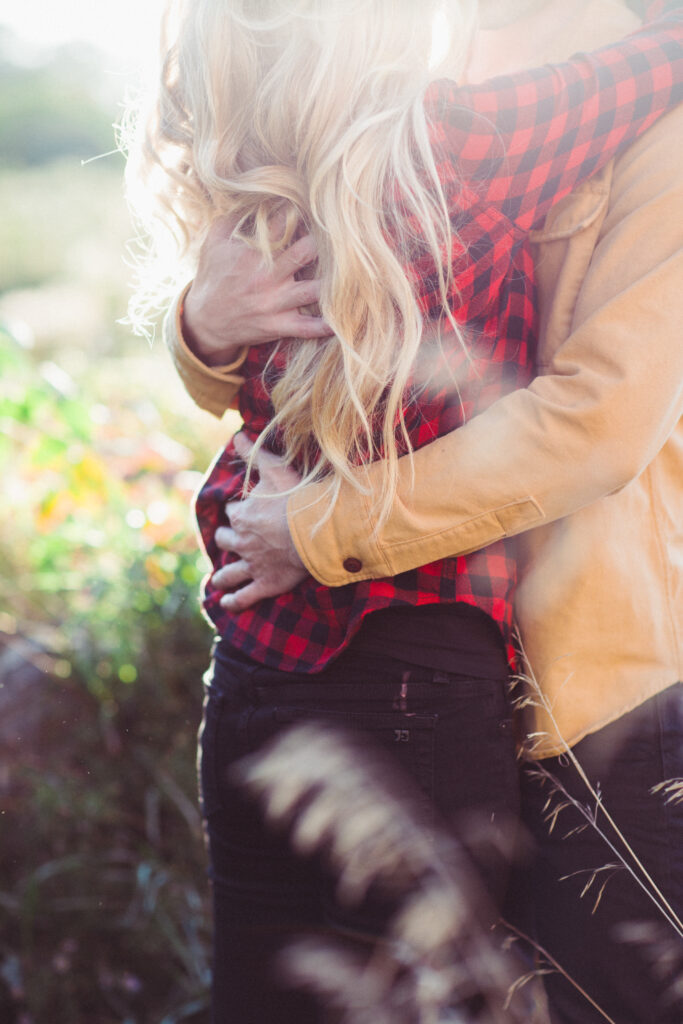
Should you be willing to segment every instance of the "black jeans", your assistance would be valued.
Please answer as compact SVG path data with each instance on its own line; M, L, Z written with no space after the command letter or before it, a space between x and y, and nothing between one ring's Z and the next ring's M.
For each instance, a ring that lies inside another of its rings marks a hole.
M683 982L683 942L627 871L619 865L614 852L574 806L561 810L552 831L548 830L546 801L565 801L562 795L551 796L552 783L539 780L537 769L527 765L522 776L523 818L536 839L537 855L529 875L526 899L535 903L537 939L617 1024L682 1024L683 998L675 996L671 985ZM599 787L602 802L679 917L683 916L683 803L666 802L666 794L652 792L651 788L668 779L683 778L683 684L678 683L577 744L573 752L594 786ZM557 972L544 978L555 1021L559 1024L603 1024L604 1018ZM574 765L564 756L539 763L581 804L595 806ZM614 834L601 813L596 820L612 838ZM580 894L597 868L598 874L584 895ZM606 886L594 911L594 907L604 882Z
M229 767L293 722L305 718L330 720L371 738L393 756L397 773L407 773L444 825L460 837L492 821L503 829L518 816L519 781L507 688L507 668L502 657L499 679L474 679L366 655L361 658L349 651L321 674L296 676L270 670L231 656L218 646L207 682L204 719L200 737L201 792L209 845L214 904L214 1023L223 1024L306 1024L322 1019L307 996L283 990L270 969L275 953L292 933L365 926L361 916L355 923L334 902L331 887L318 865L294 856L286 840L265 827L259 809L231 784ZM478 864L493 898L502 898L505 866L490 846Z

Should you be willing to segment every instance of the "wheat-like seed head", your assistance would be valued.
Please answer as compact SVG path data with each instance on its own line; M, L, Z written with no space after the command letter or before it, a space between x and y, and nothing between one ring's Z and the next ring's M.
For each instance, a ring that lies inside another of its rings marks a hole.
M277 827L287 827L294 848L304 854L320 853L337 875L339 900L356 905L376 886L390 893L395 909L382 936L368 936L359 946L339 940L298 942L285 953L284 963L291 982L315 991L343 1024L467 1024L475 1020L483 1024L520 1024L529 1017L504 1006L518 972L513 958L491 935L486 899L458 842L435 827L425 809L424 799L399 772L392 760L368 749L368 739L335 731L325 726L306 724L291 729L262 752L243 761L238 770L242 783L263 805L267 818Z

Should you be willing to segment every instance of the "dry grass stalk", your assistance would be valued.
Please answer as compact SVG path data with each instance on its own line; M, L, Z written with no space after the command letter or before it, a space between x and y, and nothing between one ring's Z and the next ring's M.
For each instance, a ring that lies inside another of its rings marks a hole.
M572 978L555 958L536 941L532 939L523 932L505 920L502 924L514 935L520 938L528 945L534 948L540 958L534 971L519 978L510 992L510 996L514 995L514 991L519 989L530 981L544 975L556 972L563 976L609 1024L617 1024L581 986Z
M673 938L663 925L652 922L631 922L620 926L618 936L621 941L640 946L649 962L654 976L660 979L662 987L662 1006L670 1005L679 1008L683 1002L683 945Z
M538 777L549 785L560 801L554 803L549 799L546 805L546 820L550 828L554 828L562 811L572 805L584 818L586 825L596 830L614 855L619 865L626 870L672 928L679 938L683 938L683 922L633 849L604 804L599 788L593 786L571 747L565 743L563 754L573 766L584 785L591 802L585 804L573 797L549 771L539 762L536 771ZM550 719L557 735L561 736L552 705L545 697L525 654L521 639L517 634L519 662L526 667L515 678L515 683L524 689L515 702L517 710L533 705L542 707ZM682 780L669 780L654 789L671 786L670 799L677 800L682 798L683 784ZM526 755L533 757L534 745L539 739L539 735L529 734ZM598 868L584 890L584 894L597 876ZM614 864L607 867L615 871Z
M663 793L666 798L666 803L677 804L683 802L683 779L677 778L666 780L665 781L653 787L651 791L653 794L658 793Z
M267 817L277 826L288 828L294 848L303 853L321 852L338 879L338 898L347 904L358 905L371 890L389 893L394 909L383 935L358 947L315 939L297 943L286 954L286 967L291 981L315 991L336 1014L334 1020L346 1024L505 1024L530 1020L528 1012L509 1008L508 996L518 973L516 960L496 941L481 909L486 903L464 855L456 843L433 826L418 795L405 793L405 779L397 789L390 768L379 755L367 753L366 741L311 724L295 727L264 752L243 762L239 771L245 786L263 803Z

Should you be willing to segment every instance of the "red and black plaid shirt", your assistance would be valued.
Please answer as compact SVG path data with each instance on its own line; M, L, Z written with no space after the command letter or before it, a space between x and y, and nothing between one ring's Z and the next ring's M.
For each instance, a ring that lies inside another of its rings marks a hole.
M528 240L529 229L541 223L552 204L607 162L667 109L683 99L683 14L680 6L656 4L671 11L666 19L616 45L565 64L502 77L479 86L461 87L450 81L434 82L425 99L439 175L449 200L454 231L452 311L467 340L469 359L452 334L440 346L424 344L415 368L413 393L406 402L406 424L415 449L454 429L511 390L527 385L531 377L537 320L533 265ZM329 588L309 577L289 593L262 601L242 614L228 614L219 605L221 594L207 581L203 606L219 632L243 653L268 666L286 671L318 671L344 648L368 613L391 606L463 601L481 608L498 623L509 646L516 561L507 541L502 540L470 555L444 559L394 577ZM214 542L215 529L225 522L224 503L241 495L245 468L229 444L216 460L198 496L196 510L202 538L215 570L229 559ZM240 410L248 435L256 437L272 418L268 387L287 359L288 345L252 347L243 369L246 378L240 393ZM442 316L433 265L418 257L408 268L427 318Z

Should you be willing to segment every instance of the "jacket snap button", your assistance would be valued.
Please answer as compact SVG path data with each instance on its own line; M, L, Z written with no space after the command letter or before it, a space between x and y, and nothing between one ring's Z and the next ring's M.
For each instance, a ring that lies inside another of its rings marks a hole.
M360 559L353 557L347 557L343 563L343 567L346 571L351 573L355 573L359 572L362 568L362 563Z

